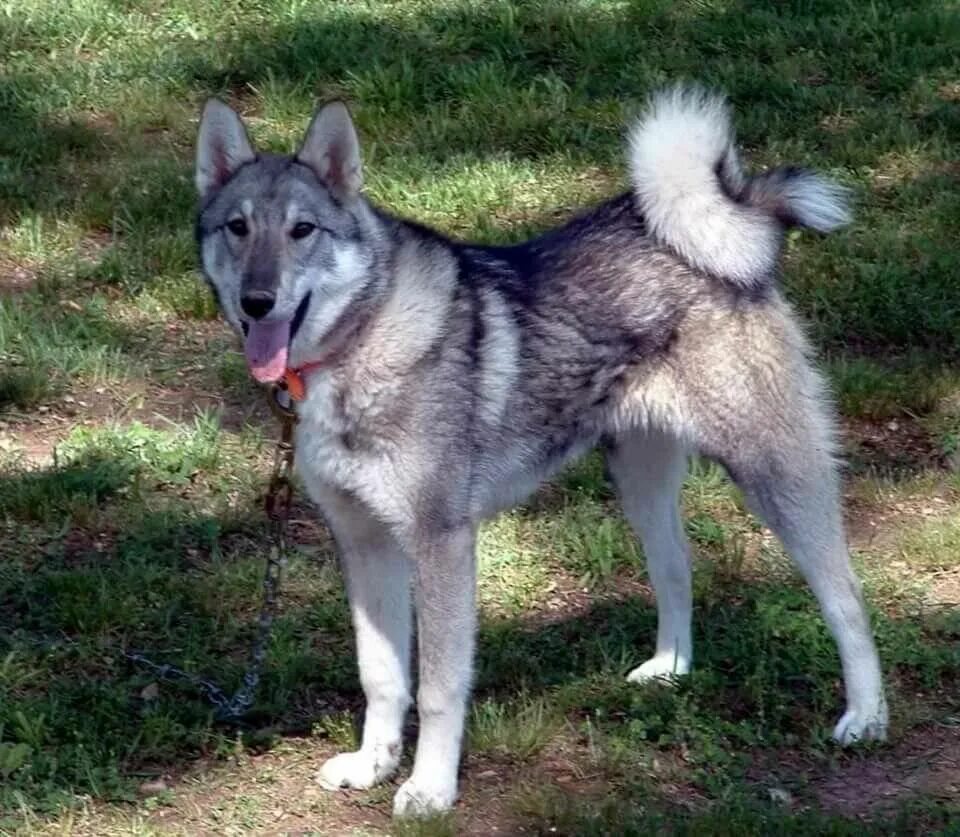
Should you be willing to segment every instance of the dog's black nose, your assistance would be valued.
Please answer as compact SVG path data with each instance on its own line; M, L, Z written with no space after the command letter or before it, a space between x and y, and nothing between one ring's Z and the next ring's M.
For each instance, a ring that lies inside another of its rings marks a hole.
M241 298L241 307L246 314L255 319L259 319L267 315L273 308L276 300L274 292L266 290L255 290L244 294Z

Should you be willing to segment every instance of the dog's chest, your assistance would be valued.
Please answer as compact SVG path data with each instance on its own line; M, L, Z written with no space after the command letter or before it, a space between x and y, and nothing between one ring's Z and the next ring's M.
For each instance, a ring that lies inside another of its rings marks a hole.
M335 384L328 375L313 376L309 383L307 398L299 405L296 433L296 458L301 475L307 478L318 478L337 486L357 468L357 454L355 440L358 422L344 391Z
M365 496L392 477L394 457L390 438L383 429L391 424L385 393L353 386L349 388L342 386L330 375L316 375L308 382L308 396L299 406L296 433L296 453L297 471L309 489L315 484L339 489Z

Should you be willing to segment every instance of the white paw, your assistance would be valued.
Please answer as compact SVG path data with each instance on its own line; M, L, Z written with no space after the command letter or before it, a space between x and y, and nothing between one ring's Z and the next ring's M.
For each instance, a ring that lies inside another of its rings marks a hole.
M457 791L455 782L450 785L415 781L411 776L399 789L394 798L393 813L395 817L425 817L447 811L453 806L457 796Z
M316 781L323 787L329 790L334 790L347 788L358 789L370 788L390 777L396 769L399 759L399 744L397 744L398 757L394 759L377 759L375 755L364 751L339 754L326 761L316 775Z
M859 742L887 740L888 714L885 702L864 710L853 708L847 710L834 728L833 737L841 746L849 746Z
M678 677L688 674L690 670L690 663L688 658L673 654L656 655L629 673L626 679L630 682L640 684L648 683L655 680L666 683L670 683Z

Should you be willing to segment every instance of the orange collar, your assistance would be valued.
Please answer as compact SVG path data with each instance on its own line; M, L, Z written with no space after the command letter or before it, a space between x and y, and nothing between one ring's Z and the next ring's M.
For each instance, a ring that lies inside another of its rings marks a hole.
M349 341L358 333L358 329L355 325L349 331L345 331L330 339L327 350L319 359L304 364L295 368L287 367L281 379L293 401L303 401L306 397L305 374L318 369L335 365L344 355ZM361 319L360 323L361 327L366 320Z
M282 380L292 400L297 401L303 401L306 397L306 388L304 378L304 374L324 366L326 361L315 361L300 366L296 368L287 368L284 373Z

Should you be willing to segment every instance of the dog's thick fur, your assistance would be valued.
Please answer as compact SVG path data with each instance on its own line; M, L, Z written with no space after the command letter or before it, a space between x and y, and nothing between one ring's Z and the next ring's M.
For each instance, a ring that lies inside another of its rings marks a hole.
M520 501L573 457L602 444L627 515L642 542L657 597L659 626L654 655L628 675L635 682L686 674L692 662L690 554L678 511L678 493L692 452L720 462L784 545L813 588L840 651L848 705L833 734L842 743L885 736L887 719L880 669L857 579L850 568L841 519L833 424L823 382L809 361L808 345L775 283L783 230L796 224L827 232L848 219L841 189L809 172L784 168L750 178L741 169L724 100L695 89L678 88L656 96L629 136L632 190L537 238L508 248L464 244L385 213L362 197L359 147L350 116L338 102L318 112L296 157L257 155L237 115L216 100L206 105L199 134L196 180L201 199L197 230L203 269L230 323L244 333L251 370L262 381L310 363L296 437L298 471L337 540L347 583L367 708L361 748L324 763L318 778L327 787L368 787L393 775L400 759L402 724L411 702L410 642L415 605L419 643L419 738L413 772L395 796L398 815L446 809L453 803L475 633L475 533L479 522Z

